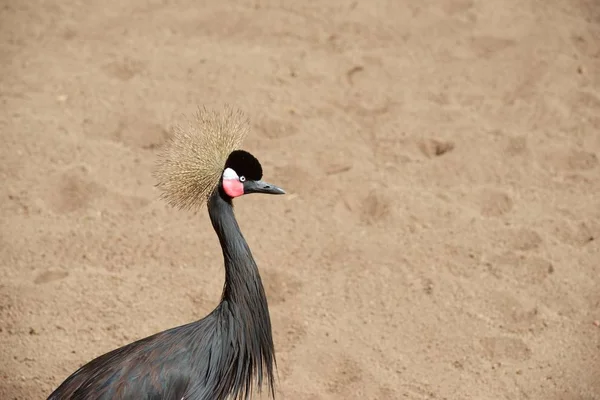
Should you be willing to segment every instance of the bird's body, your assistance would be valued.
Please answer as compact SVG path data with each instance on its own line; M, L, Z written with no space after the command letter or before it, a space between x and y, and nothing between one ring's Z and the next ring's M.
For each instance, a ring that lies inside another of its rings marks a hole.
M225 267L225 282L221 301L213 311L201 320L167 330L118 348L91 361L72 374L51 394L48 400L194 400L249 399L255 387L259 389L265 384L274 398L274 378L275 356L267 301L258 269L249 247L240 230L233 211L232 198L242 194L255 192L282 194L283 190L260 181L262 170L256 159L248 153L234 150L228 158L221 181L208 196L208 210L212 224L221 244ZM237 174L246 169L246 176Z

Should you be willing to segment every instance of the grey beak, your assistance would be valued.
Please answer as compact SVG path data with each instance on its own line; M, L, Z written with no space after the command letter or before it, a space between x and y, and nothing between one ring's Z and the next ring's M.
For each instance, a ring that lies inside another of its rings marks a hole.
M244 184L244 193L247 194L252 193L275 194L285 194L286 192L281 188L263 181L245 181Z

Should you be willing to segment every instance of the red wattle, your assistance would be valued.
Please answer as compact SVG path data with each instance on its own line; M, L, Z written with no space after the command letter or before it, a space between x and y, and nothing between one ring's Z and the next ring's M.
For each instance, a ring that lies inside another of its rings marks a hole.
M244 190L243 183L236 179L225 179L227 180L223 180L223 188L226 194L232 198L234 198L240 196L244 194Z

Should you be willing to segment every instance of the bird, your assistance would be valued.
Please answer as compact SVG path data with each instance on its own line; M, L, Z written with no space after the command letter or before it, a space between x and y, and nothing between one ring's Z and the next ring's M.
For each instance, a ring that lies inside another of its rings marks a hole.
M249 130L249 120L241 110L227 106L223 109L198 108L194 118L187 119L187 124L177 124L160 152L153 175L157 180L156 186L160 191L160 197L172 206L185 210L197 210L206 205L211 223L222 249L225 277L222 294L218 305L202 319L166 330L115 349L88 362L69 376L49 395L48 400L194 400L249 399L266 387L270 398L275 399L275 377L277 365L267 298L257 265L235 217L233 200L244 195L255 193L278 195L285 194L285 190L262 180L262 166L256 157L240 147Z

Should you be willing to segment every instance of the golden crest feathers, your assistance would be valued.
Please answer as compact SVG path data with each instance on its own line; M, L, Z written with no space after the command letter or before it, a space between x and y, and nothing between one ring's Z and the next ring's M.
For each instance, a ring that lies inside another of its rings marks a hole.
M239 110L227 106L222 110L209 110L200 107L192 120L188 120L186 125L176 125L173 130L172 135L162 149L153 175L157 180L157 188L162 192L160 196L171 205L183 209L192 209L201 207L207 200L219 183L227 158L232 151L239 149L249 130L249 122L247 117Z

